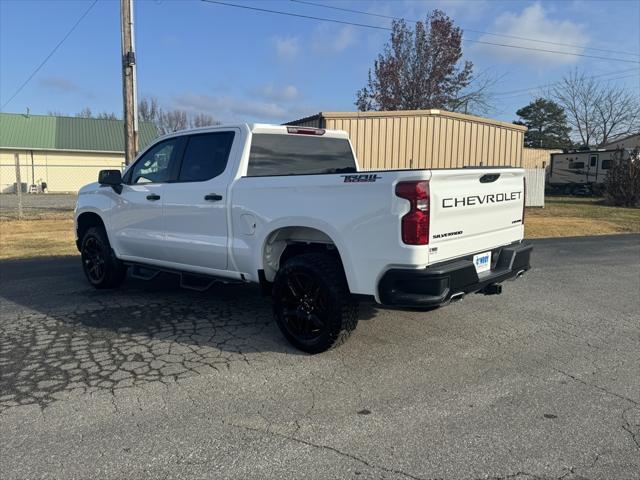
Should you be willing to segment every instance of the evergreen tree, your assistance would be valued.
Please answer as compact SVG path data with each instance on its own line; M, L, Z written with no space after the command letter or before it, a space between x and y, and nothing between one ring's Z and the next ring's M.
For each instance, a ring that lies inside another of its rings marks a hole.
M521 118L513 123L529 127L525 135L524 143L526 147L539 148L568 148L573 145L569 137L571 129L567 123L567 118L563 108L553 101L542 98L538 98L526 106L518 110L516 114Z

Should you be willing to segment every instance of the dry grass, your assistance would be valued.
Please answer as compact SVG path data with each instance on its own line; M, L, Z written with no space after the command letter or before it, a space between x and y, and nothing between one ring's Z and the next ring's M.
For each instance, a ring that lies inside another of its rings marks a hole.
M526 227L526 237L531 238L598 235L620 233L640 233L640 209L611 207L600 204L598 199L565 197L552 197L547 199L545 209L527 208ZM35 220L0 220L0 259L23 258L42 256L77 255L72 218L66 213Z
M0 259L26 258L45 256L75 255L79 253L76 248L73 222L67 214L66 218L34 220L6 220L0 221Z
M640 209L634 208L611 207L602 204L600 199L573 197L547 197L545 209L533 208L527 209L525 225L526 238L582 236L624 233L640 233Z

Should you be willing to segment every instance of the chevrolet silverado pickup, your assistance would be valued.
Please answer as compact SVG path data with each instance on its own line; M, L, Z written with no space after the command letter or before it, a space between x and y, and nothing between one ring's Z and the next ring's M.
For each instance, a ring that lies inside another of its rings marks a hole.
M149 279L159 272L173 272L180 275L182 286L205 290L214 282L256 282L272 299L275 321L288 341L301 350L317 354L343 342L357 325L359 303L368 299L387 307L423 309L446 305L471 293L500 294L503 280L518 278L530 268L531 246L523 242L525 173L519 168L484 168L360 171L346 132L312 128L255 124L241 124L183 131L161 137L142 152L126 170L101 170L98 181L80 189L75 210L76 239L87 281L95 288L114 288L123 283L128 269L133 277Z

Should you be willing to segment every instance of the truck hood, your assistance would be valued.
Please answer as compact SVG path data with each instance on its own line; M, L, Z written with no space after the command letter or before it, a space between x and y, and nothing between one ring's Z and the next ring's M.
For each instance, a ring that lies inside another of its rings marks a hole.
M78 195L88 194L91 193L95 193L100 187L99 183L98 182L94 182L84 186L78 191Z

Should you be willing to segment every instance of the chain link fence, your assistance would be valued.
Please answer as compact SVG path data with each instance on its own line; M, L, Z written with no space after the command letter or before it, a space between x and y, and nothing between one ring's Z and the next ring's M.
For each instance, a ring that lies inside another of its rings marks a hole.
M0 219L71 218L78 190L83 186L97 180L99 171L105 169L118 169L124 166L119 159L98 159L88 158L77 162L66 159L55 161L43 156L13 154L15 155L3 155L0 161Z
M8 193L2 193L0 196L0 220L15 219L67 218L72 218L74 208L76 199L76 194L71 193L67 194L33 194L23 193L20 199L18 194Z

